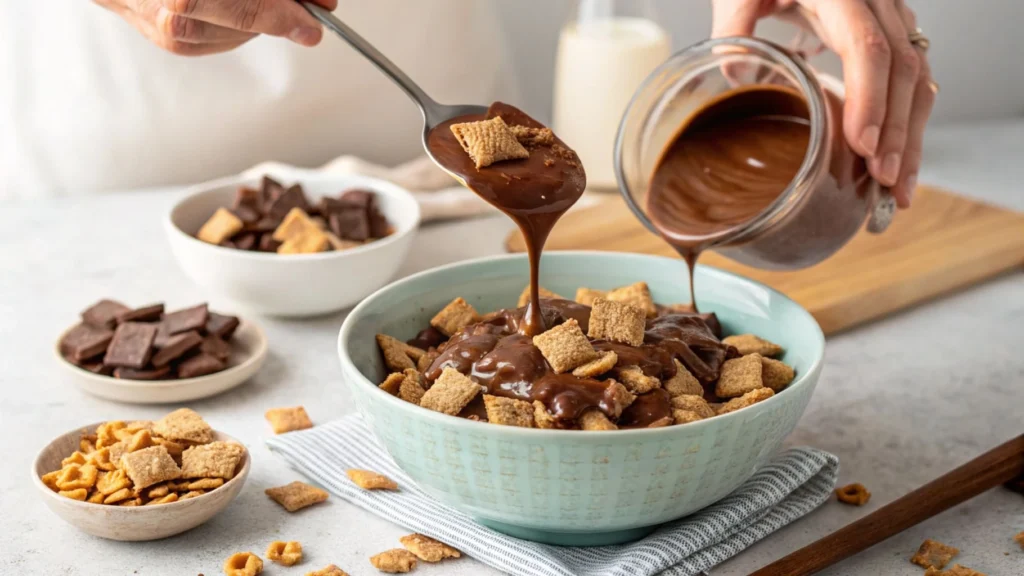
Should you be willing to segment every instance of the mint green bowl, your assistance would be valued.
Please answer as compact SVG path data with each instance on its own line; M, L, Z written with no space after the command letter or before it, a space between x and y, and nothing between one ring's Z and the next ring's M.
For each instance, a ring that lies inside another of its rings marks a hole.
M383 332L405 340L415 335L437 311L455 297L461 296L482 312L514 306L529 276L524 254L466 261L424 272L386 286L363 301L346 317L337 343L345 380L366 420L400 467L423 489L438 500L499 531L525 539L563 545L601 545L638 539L661 524L701 510L732 492L775 454L802 414L819 379L824 351L824 336L812 316L789 298L759 283L707 266L697 268L696 287L702 311L716 311L726 333L754 333L785 346L784 361L795 367L798 378L783 392L751 407L706 421L655 429L596 432L526 429L475 422L427 410L389 395L376 387L387 373L373 335ZM606 290L644 279L659 303L689 302L684 262L656 256L602 252L546 252L541 263L541 285L570 298L580 286Z

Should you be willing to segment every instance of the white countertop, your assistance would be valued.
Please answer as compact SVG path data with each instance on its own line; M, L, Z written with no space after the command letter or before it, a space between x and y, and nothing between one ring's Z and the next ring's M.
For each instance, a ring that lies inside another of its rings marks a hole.
M66 524L44 507L28 478L34 454L54 437L89 421L160 417L169 408L121 405L88 396L73 386L51 357L54 339L85 307L101 297L113 297L135 305L164 299L173 307L207 300L174 265L160 223L178 193L171 191L149 191L70 200L26 201L0 207L0 271L0 501L0 575L220 574L222 561L235 551L263 552L270 540L300 540L307 556L303 566L287 570L268 564L267 574L300 574L333 562L354 576L377 574L366 558L394 546L406 531L333 497L328 503L289 515L263 495L263 489L299 478L262 445L270 430L262 415L267 408L303 403L315 421L322 422L351 410L341 382L334 347L343 313L304 321L259 319L271 342L271 356L262 371L246 386L192 405L216 427L244 440L254 455L253 471L238 501L207 524L181 536L149 543L120 543L89 537ZM972 289L829 339L823 378L808 410L787 443L812 445L836 453L841 459L841 482L862 481L874 495L868 506L856 509L831 502L715 569L713 575L743 575L844 525L1024 430L1024 359L1020 344L1024 322L1024 276L1018 271ZM1001 487L940 515L822 573L831 576L869 574L921 576L922 570L906 561L928 536L961 548L957 561L991 575L1024 574L1024 553L1010 538L1024 528L1024 500ZM1024 140L1024 121L937 129L928 136L927 165L920 179L1024 211L1024 165L1019 156ZM401 275L462 259L500 253L510 224L498 216L423 228ZM421 565L416 574L488 575L497 573L469 558L440 565Z

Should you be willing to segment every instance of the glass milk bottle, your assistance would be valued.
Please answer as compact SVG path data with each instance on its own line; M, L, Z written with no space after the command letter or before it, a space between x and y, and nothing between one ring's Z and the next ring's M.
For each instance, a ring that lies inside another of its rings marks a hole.
M649 0L580 0L575 18L561 30L556 62L554 104L554 131L578 153L586 169L589 187L615 189L616 181L613 165L613 149L619 122L633 94L647 76L671 54L670 36L655 22L652 4Z

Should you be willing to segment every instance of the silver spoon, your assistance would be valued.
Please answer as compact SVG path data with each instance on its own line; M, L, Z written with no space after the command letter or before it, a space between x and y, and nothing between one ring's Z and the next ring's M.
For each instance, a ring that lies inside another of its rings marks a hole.
M426 152L436 164L461 182L462 178L454 174L438 162L427 145L427 135L437 125L456 117L472 114L485 114L489 108L478 105L446 105L438 103L423 91L408 75L385 56L379 50L326 9L310 2L300 1L301 5L314 17L358 51L402 89L419 108L424 118L424 128L422 138L424 148Z

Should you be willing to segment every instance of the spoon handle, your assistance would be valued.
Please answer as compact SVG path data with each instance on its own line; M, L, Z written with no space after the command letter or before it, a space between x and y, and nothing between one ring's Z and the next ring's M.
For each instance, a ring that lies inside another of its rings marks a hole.
M339 36L369 60L380 70L405 91L408 96L417 104L425 118L431 118L441 106L426 94L410 77L369 42L326 9L311 2L299 1L301 5L327 28Z

